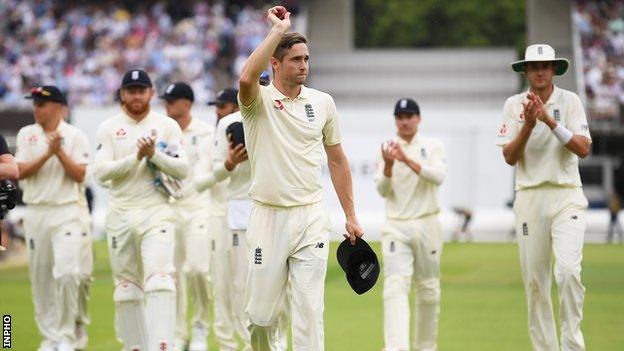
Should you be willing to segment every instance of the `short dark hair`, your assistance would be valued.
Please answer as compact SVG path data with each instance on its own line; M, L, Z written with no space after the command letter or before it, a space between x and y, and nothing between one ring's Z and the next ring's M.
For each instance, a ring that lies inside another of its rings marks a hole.
M296 44L302 43L307 45L308 43L307 39L301 34L297 32L291 32L283 36L274 53L273 52L273 57L281 61L285 56L288 50L289 50Z

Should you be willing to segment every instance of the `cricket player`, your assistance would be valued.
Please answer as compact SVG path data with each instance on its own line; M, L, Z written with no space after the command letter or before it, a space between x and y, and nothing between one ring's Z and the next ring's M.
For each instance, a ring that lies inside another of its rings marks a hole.
M439 140L417 133L421 119L419 106L413 99L403 98L396 103L394 113L397 137L382 144L378 168L375 179L379 194L385 199L386 221L382 229L382 251L384 258L384 339L386 351L410 351L409 342L410 308L408 299L412 281L416 284L416 300L414 308L415 321L412 350L437 350L437 332L440 307L440 260L443 243L441 225L438 216L440 210L437 194L439 185L444 181L446 174L445 153L443 144Z
M89 160L89 143L84 133L63 121L66 98L56 86L43 85L32 89L28 99L33 99L35 123L22 128L18 133L16 156L20 173L19 179L27 209L24 219L25 235L29 250L29 270L37 325L43 339L39 347L40 351L61 351L74 350L76 339L76 324L79 314L79 292L81 280L80 261L82 234L81 187Z
M108 211L106 217L106 229L111 263L115 286L113 295L116 311L116 327L118 338L124 343L124 350L172 350L176 321L176 293L173 262L175 239L175 215L167 200L169 196L158 189L154 176L156 170L179 179L184 179L188 173L188 161L182 145L182 133L177 123L168 117L152 112L149 103L154 94L150 78L145 71L135 69L127 72L123 78L120 91L122 112L103 122L98 129L94 173L100 184L110 182Z
M578 167L578 158L587 156L590 152L591 140L586 117L581 101L576 94L553 85L553 76L564 74L570 64L566 58L556 58L553 48L542 43L526 47L525 59L511 64L513 71L525 73L530 86L528 91L510 97L504 104L502 124L498 133L497 144L502 147L504 158L509 165L516 166L515 197L514 206L516 234L518 238L522 273L528 305L529 332L534 351L571 350L585 350L584 341L580 328L582 317L582 308L585 289L581 283L580 276L583 244L586 225L586 210L588 203L583 193ZM559 346L551 302L551 253L554 253L554 273L559 295L561 336Z
M323 316L324 281L326 276L330 226L328 214L321 207L322 193L321 171L324 148L328 159L328 166L332 181L346 217L346 229L352 245L363 232L357 220L353 202L351 174L348 161L342 149L336 108L331 95L303 86L307 79L309 54L306 38L297 33L287 33L290 26L290 14L284 7L278 6L267 10L272 27L266 38L247 60L241 74L239 98L251 171L250 195L253 205L247 231L247 242L250 248L248 258L250 266L245 289L245 309L248 314L252 350L276 350L277 319L282 310L288 285L292 301L292 342L294 350L324 350ZM260 85L258 79L269 62L274 73L274 81L266 87Z
M209 254L210 240L208 235L210 195L208 191L200 192L196 190L194 180L196 167L190 167L188 176L183 180L182 187L183 197L174 201L173 206L176 216L176 239L174 261L176 272L177 306L177 322L175 334L175 350L185 351L188 342L187 315L187 284L190 289L190 293L194 308L191 337L188 349L192 351L206 351L208 331L210 326L208 316L210 301L210 263ZM167 115L177 122L182 131L184 148L191 165L197 165L205 153L200 147L207 141L212 141L215 128L200 119L191 117L191 110L194 100L194 92L188 84L181 82L176 82L168 85L160 98L164 100Z
M216 108L217 126L214 139L205 149L210 149L211 159L204 162L196 180L196 186L200 192L210 188L212 210L210 219L212 236L211 251L212 267L211 271L214 297L214 324L215 336L221 350L238 350L237 334L242 341L245 349L249 349L249 334L245 327L246 316L242 314L243 307L242 296L247 269L245 231L249 214L244 212L249 206L245 201L249 187L250 170L244 145L240 144L235 149L231 148L226 133L227 126L234 122L242 120L240 116L237 98L238 90L230 88L221 91L216 95L216 99L207 103ZM231 198L238 207L228 214L228 205ZM237 220L236 229L232 229L232 220Z

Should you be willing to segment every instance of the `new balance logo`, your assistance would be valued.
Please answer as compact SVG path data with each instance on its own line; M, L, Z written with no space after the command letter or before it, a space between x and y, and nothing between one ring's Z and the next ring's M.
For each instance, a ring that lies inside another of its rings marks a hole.
M315 247L316 248L324 248L324 243L322 242L318 242Z
M262 249L258 247L258 248L255 249L254 258L254 264L259 265L263 264L262 263Z
M526 222L522 224L522 228L523 234L524 236L528 236L529 235L528 230L528 226Z

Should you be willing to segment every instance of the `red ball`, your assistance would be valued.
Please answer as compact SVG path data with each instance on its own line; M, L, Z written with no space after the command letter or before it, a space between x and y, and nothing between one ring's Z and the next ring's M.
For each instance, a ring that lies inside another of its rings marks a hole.
M287 12L286 8L281 6L280 6L276 8L276 17L277 17L281 20L283 20L285 15Z

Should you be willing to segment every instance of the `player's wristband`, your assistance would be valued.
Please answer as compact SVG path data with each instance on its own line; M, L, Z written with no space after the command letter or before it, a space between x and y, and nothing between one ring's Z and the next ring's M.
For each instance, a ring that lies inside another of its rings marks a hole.
M565 145L572 139L573 135L573 133L562 125L561 124L557 124L557 125L553 130L552 128L552 132L563 145Z

